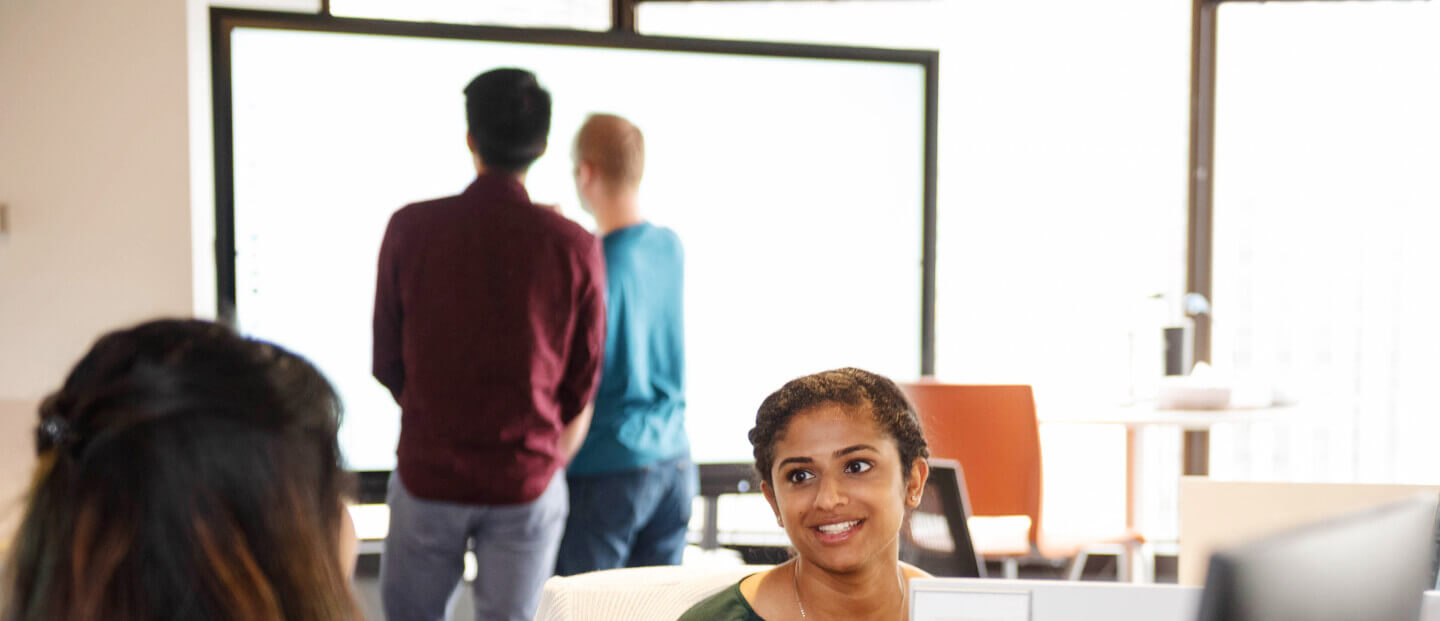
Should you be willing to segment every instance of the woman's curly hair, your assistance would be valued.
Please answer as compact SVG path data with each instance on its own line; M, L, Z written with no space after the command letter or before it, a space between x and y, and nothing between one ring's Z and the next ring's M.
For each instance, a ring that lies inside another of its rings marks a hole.
M886 377L861 369L848 367L821 372L791 380L763 401L757 412L755 426L747 433L753 448L756 469L766 484L773 484L771 469L773 465L775 444L782 438L792 418L798 413L821 404L832 403L858 408L866 406L879 427L895 440L899 450L904 476L908 479L910 468L915 460L929 457L928 447L917 412L896 383Z

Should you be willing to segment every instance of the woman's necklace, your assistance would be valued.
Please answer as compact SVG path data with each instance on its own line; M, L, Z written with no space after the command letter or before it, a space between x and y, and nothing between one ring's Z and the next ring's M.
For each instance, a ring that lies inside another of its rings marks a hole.
M808 618L800 596L798 585L798 573L801 559L797 556L792 575L792 579L797 605L802 618ZM900 588L901 594L900 613L901 619L905 618L905 606L908 595L903 583L903 572L897 564L897 584Z

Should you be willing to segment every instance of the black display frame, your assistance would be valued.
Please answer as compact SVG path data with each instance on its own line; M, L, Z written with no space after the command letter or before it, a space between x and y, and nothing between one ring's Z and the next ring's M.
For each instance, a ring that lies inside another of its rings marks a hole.
M918 65L925 75L922 234L921 322L919 374L925 376L933 375L935 366L935 318L939 52L933 51L651 36L626 32L510 27L352 18L327 15L211 7L210 20L215 182L215 244L217 315L220 321L234 325L236 317L236 280L235 269L233 112L231 70L231 33L237 28L252 28L462 40L506 42L604 48L830 60L867 61ZM362 490L384 489L376 480L362 486Z

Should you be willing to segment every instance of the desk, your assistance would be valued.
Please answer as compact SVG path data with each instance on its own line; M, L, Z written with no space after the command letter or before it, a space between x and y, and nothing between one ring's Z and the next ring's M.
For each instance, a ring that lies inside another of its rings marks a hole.
M696 508L702 510L694 514L701 520L692 519L688 537L689 541L704 549L733 546L754 547L788 547L790 543L786 532L778 524L766 500L759 493L749 494L729 494L711 497L699 497L695 499Z
M761 482L753 464L749 462L733 462L729 463L698 463L700 489L696 502L700 504L701 525L698 530L698 544L702 549L715 550L721 543L719 539L719 505L721 497L732 498L738 495L752 497L752 504L757 498L761 505L766 505L767 509L764 515L770 515L766 501L759 495ZM758 526L755 517L750 517L745 523L744 531L769 531L762 521ZM744 514L752 516L758 513L752 509ZM756 545L749 542L740 545ZM778 545L789 545L787 541ZM733 540L725 544L736 544Z

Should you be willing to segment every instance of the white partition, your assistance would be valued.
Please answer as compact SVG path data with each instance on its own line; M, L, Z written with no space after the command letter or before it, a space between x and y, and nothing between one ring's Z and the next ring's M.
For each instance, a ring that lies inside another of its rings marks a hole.
M1037 580L1013 580L950 578L914 579L910 581L911 621L1190 621L1197 615L1201 589L1183 586Z
M1204 582L1211 553L1217 549L1283 531L1303 524L1320 521L1424 493L1440 492L1440 486L1348 483L1241 482L1212 480L1202 477L1183 477L1180 487L1180 549L1178 579L1180 584L1199 586Z

